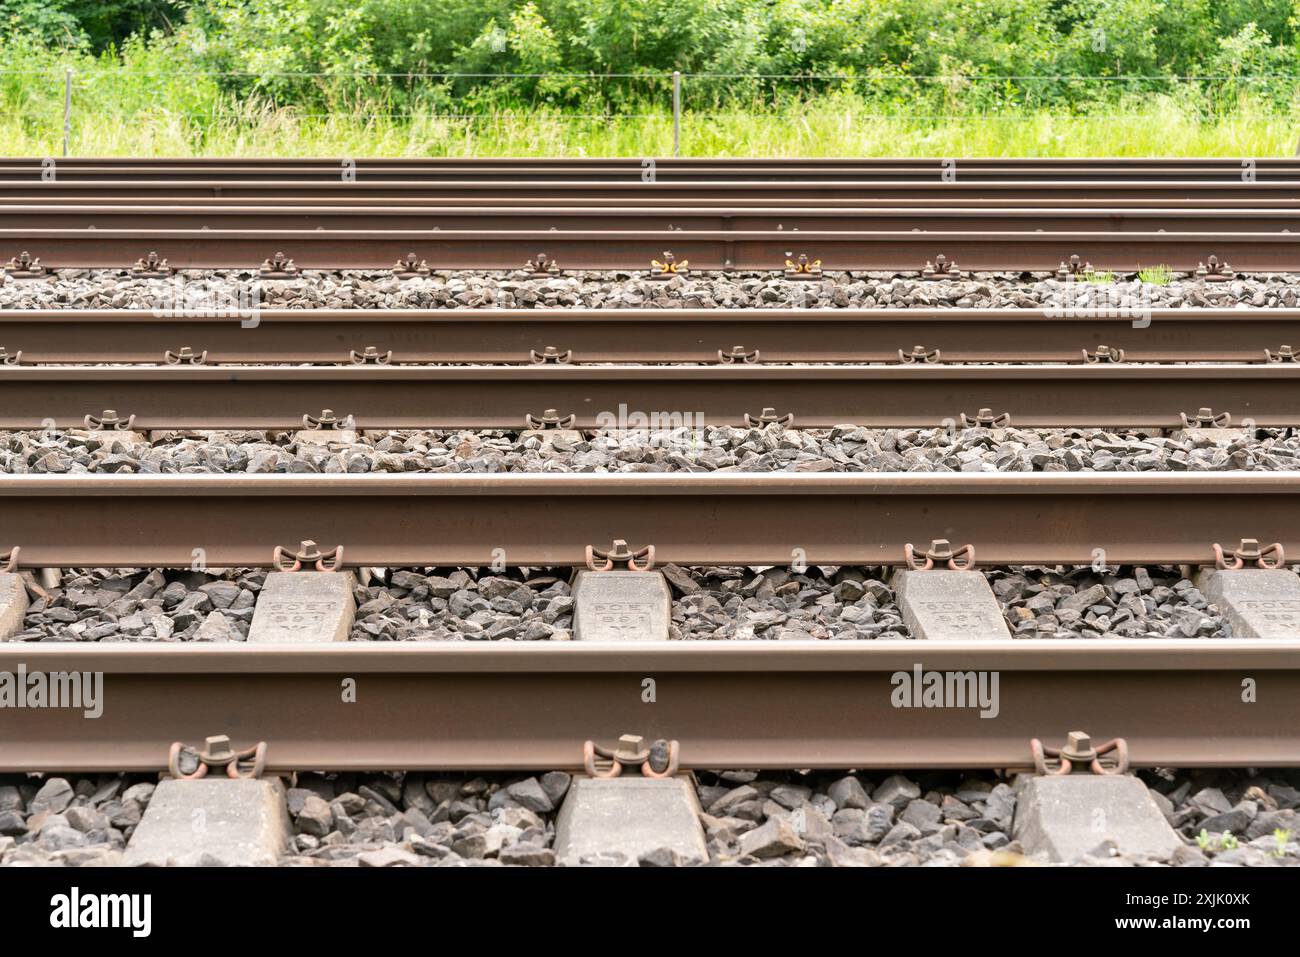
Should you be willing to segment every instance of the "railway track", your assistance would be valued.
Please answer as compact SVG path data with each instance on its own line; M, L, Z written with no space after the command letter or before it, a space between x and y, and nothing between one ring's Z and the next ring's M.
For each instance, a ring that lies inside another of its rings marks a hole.
M257 204L238 206L142 205L30 205L0 205L0 235L15 236L15 231L55 229L249 230L294 232L307 229L362 231L469 230L514 231L652 231L656 230L754 233L773 230L838 231L1010 232L1245 233L1300 232L1300 210L1268 208L1073 208L1057 205L1050 208L886 208L824 209L791 207L699 208L684 206L592 207L545 206L521 207L482 205L466 206L288 206Z
M962 201L1006 203L1156 202L1189 201L1205 204L1246 200L1253 203L1295 201L1300 192L1300 176L1294 178L1243 183L1239 180L1082 180L1072 179L945 182L931 179L904 179L882 182L847 180L792 180L773 182L725 180L640 181L634 180L413 180L345 181L340 178L300 179L136 179L53 180L0 178L0 200L36 201L64 197L83 204L127 199L132 202L168 202L196 197L276 201L283 197L312 200L344 198L374 201L393 199L417 200L427 204L544 201L553 205L625 200L690 203L736 203L760 201L769 206L821 201L847 201L862 205L920 201L941 204Z
M1081 316L1040 309L464 309L264 309L233 316L166 310L13 310L0 312L0 345L12 366L0 366L0 379L16 365L126 363L179 362L183 350L205 365L299 363L351 364L360 362L477 364L718 363L1087 362L1098 357L1136 362L1263 363L1286 355L1284 346L1300 343L1300 309L1152 309L1140 319L1116 308L1111 315Z
M434 269L517 269L541 253L568 270L648 271L654 259L669 253L695 270L772 271L801 254L828 270L918 271L941 256L967 270L1054 271L1074 254L1102 269L1134 272L1157 264L1188 273L1203 267L1212 255L1241 271L1285 272L1300 269L1300 233L1277 231L1243 232L984 231L838 230L550 230L407 229L375 230L333 229L67 229L39 228L0 228L0 251L29 252L47 268L124 268L153 252L178 269L253 269L281 252L300 269L387 269L410 256Z
M1030 739L1059 740L1066 725L1125 735L1134 767L1294 766L1300 741L1300 643L1269 641L1044 641L989 646L956 641L926 644L922 660L932 670L1000 672L1003 707L998 721L982 721L975 711L951 708L916 713L890 706L891 674L913 670L920 654L914 642L693 642L602 645L539 643L349 643L311 647L164 645L0 645L0 670L102 671L110 702L101 719L87 723L77 711L17 711L5 717L0 772L161 769L171 740L199 742L238 714L240 737L266 741L269 771L426 769L579 768L584 740L614 741L629 730L680 742L682 766L700 768L1030 767ZM1240 705L1241 674L1254 675L1270 692L1248 708ZM339 676L351 676L363 690L354 704L340 704ZM645 708L639 688L652 675L661 690L654 708Z
M596 429L639 409L662 428L785 422L799 428L977 426L1179 428L1192 424L1300 427L1300 364L1290 361L1300 309L1173 310L1063 318L1048 310L264 310L228 317L109 310L0 313L0 429L296 430L328 411L357 429ZM680 741L683 768L1026 767L1032 738L1057 741L1073 726L1127 738L1131 763L1141 767L1295 766L1300 755L1300 640L1108 640L1025 641L360 642L311 646L0 643L0 670L103 671L114 703L89 729L78 712L18 711L0 727L0 771L158 771L173 740L196 742L231 725L268 745L270 771L580 767L582 743L636 733ZM124 268L154 250L175 268L250 270L281 250L302 270L388 269L411 252L434 269L515 270L541 252L567 270L642 271L667 248L695 270L778 271L801 252L830 270L915 272L941 255L967 269L1053 272L1071 255L1118 272L1158 265L1189 273L1214 255L1240 271L1300 272L1300 161L1259 161L1254 182L1242 182L1242 162L959 162L954 184L937 162L657 162L654 183L641 183L641 161L359 161L348 183L332 161L58 161L55 182L41 182L41 163L0 160L0 251L30 250L48 268ZM347 569L509 566L577 568L612 541L652 547L661 565L903 567L910 543L971 544L985 566L1108 565L1212 566L1221 547L1258 539L1300 555L1300 472L748 473L0 476L0 548L16 570L195 568L269 568L278 547L315 540ZM891 706L890 677L923 661L931 669L1001 673L1003 709L994 724L965 709L916 713ZM1243 673L1268 689L1250 709L1240 706ZM356 704L340 705L341 675L365 689ZM645 709L639 683L658 681L657 708Z
M138 429L297 429L326 410L362 429L460 428L520 430L532 422L582 429L609 428L623 410L638 410L669 427L760 424L776 421L813 429L848 424L877 428L954 427L965 422L1040 427L1178 428L1200 412L1260 427L1300 427L1300 364L1214 364L1177 366L1121 363L1076 366L824 365L645 366L641 365L422 366L353 365L328 367L241 366L236 369L202 365L94 367L9 365L0 374L0 428L82 427L88 416L122 422Z
M671 206L696 214L703 209L726 215L731 212L808 210L852 216L861 211L936 210L1038 211L1043 214L1067 206L1072 209L1122 212L1150 210L1151 202L1143 196L1120 196L1109 199L1063 197L1055 199L992 195L970 198L835 198L789 199L779 196L739 194L732 198L704 195L691 197L689 206ZM469 215L480 208L504 208L512 211L556 208L551 199L539 196L508 198L485 195L394 195L391 189L381 196L325 194L318 196L276 195L270 198L276 208L317 208L332 213L342 210L378 207L386 212L435 209ZM124 206L184 207L191 211L261 209L267 205L236 196L195 196L185 187L172 194L119 196L73 195L36 192L9 198L4 206L16 215L40 209L94 207L119 214ZM1189 197L1160 199L1158 210L1195 214L1262 210L1294 212L1300 208L1300 197L1255 199L1253 193L1237 194L1207 201ZM652 196L630 194L620 198L576 197L559 207L569 211L664 210L665 200Z
M1293 765L1300 742L1300 642L1233 640L1192 641L877 642L464 643L353 643L308 647L123 644L0 646L0 670L102 671L114 703L89 730L78 714L18 712L5 725L0 770L157 770L171 740L198 741L238 713L243 731L267 742L270 770L454 769L577 767L582 740L613 740L628 730L680 741L685 767L1012 767L1029 765L1031 738L1056 739L1067 724L1126 735L1134 766ZM488 561L490 544L523 565L581 564L586 545L616 535L655 544L660 561L783 564L800 547L810 563L899 564L903 542L936 528L975 545L990 563L1086 563L1103 546L1112 562L1202 563L1213 560L1212 539L1239 536L1269 514L1268 533L1289 548L1300 544L1297 512L1285 505L1300 487L1298 477L1220 474L1207 476L511 476L371 478L52 477L0 479L0 524L21 548L21 566L189 566L197 546L213 566L266 564L274 545L314 533L345 547L344 566L464 565ZM1000 672L1002 712L993 725L959 709L917 715L890 706L890 675L913 669L920 653L928 668ZM1237 687L1243 669L1269 687L1268 697L1242 714ZM338 703L340 674L365 688L358 707ZM647 714L638 690L648 674L659 687L658 706Z
M1300 473L1014 474L581 474L334 476L62 475L0 476L0 550L19 548L18 567L189 567L201 546L209 568L269 565L274 548L314 539L323 549L343 545L346 566L485 566L494 562L493 549L502 549L511 565L543 566L582 565L589 545L603 548L617 537L637 548L654 544L657 562L684 565L788 565L799 548L809 565L902 565L905 545L942 538L974 545L980 562L988 565L1091 564L1103 548L1108 564L1212 564L1215 542L1234 548L1244 537L1279 542L1289 554L1300 554Z
M56 160L13 158L0 160L0 173L17 178L49 179L52 168L60 178L82 179L184 178L315 177L333 180L345 168L360 178L440 179L445 180L486 178L558 180L641 179L653 163L654 177L689 180L745 179L756 182L795 179L850 178L867 181L933 177L1002 180L1062 179L1124 180L1141 179L1190 179L1243 181L1243 170L1258 179L1294 178L1300 171L1300 162L1289 158L1213 159L1033 159L975 158L955 160L825 159L566 158L466 159L455 158L349 159L336 157L288 159L242 158L63 158Z

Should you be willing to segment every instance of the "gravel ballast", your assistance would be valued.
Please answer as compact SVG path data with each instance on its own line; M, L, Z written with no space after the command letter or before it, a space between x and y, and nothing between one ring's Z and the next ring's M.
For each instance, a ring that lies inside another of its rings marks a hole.
M1239 430L1228 435L1177 429L1165 436L1154 430L972 428L879 430L847 425L829 429L786 429L774 424L760 428L709 426L699 429L563 432L553 435L524 431L395 431L363 433L350 442L342 432L336 441L298 441L294 433L239 432L157 433L140 444L110 433L66 430L0 432L0 474L282 474L624 472L1009 472L1288 471L1300 467L1300 436L1290 429Z
M522 272L454 272L403 280L383 272L307 270L292 280L260 279L255 271L190 270L164 279L135 278L120 270L62 270L38 279L8 279L0 284L0 309L119 308L145 309L222 308L252 301L264 308L771 308L1090 308L1293 307L1300 305L1300 276L1293 274L1253 276L1215 283L1183 278L1163 286L1131 279L1107 283L1061 282L1049 274L980 273L967 280L922 281L918 276L887 273L830 273L819 281L786 280L778 273L700 274L665 281L649 280L644 272L583 273L534 280Z
M696 776L711 864L753 866L1032 866L1047 862L1027 857L1011 832L1017 798L1011 783L984 772L877 773L701 771ZM564 771L528 776L458 776L412 773L298 775L286 793L293 834L281 866L551 866L556 813L572 780ZM1141 772L1161 811L1186 842L1167 860L1128 857L1105 840L1075 865L1300 866L1300 777L1289 771L1250 772L1203 769L1190 772ZM0 866L91 866L116 864L152 795L154 784L141 775L21 777L0 776ZM606 856L587 863L671 866L680 861L663 848L632 861Z
M906 640L912 638L903 623L885 568L814 566L799 574L787 568L691 567L666 566L662 569L673 591L670 640ZM27 572L32 602L16 641L172 641L225 642L246 640L265 570L236 570L213 572L73 569L66 572L59 588L43 589ZM358 612L349 638L355 641L566 641L572 638L573 605L569 569L510 569L500 575L484 569L389 569L381 579L363 575L353 588ZM1014 638L1232 638L1231 627L1218 610L1178 569L1152 566L1095 571L1091 568L992 568L984 570Z

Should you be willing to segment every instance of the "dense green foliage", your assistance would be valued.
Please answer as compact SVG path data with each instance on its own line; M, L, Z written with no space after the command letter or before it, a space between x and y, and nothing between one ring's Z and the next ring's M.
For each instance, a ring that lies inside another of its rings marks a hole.
M938 108L964 102L980 109L991 103L1085 105L1134 93L1169 89L1171 79L1188 75L1223 77L1214 90L1249 88L1285 101L1293 84L1264 78L1300 74L1300 0L778 0L171 0L0 0L0 19L9 25L3 66L30 69L33 48L49 50L35 59L155 66L163 59L172 69L248 74L221 78L220 89L318 107L353 96L403 105L429 98L466 106L506 100L566 104L635 102L664 89L663 77L594 82L584 79L410 79L409 74L623 74L706 73L852 76L854 81L690 80L687 90L694 107L740 95L751 99L847 88L885 104L915 104L918 95ZM358 73L402 75L355 78Z
M416 126L408 149L428 150L429 122L461 122L464 136L479 136L486 117L498 123L526 110L529 122L602 123L659 124L669 101L672 70L684 72L684 106L698 137L748 114L813 118L807 129L832 130L844 149L860 134L835 118L866 124L881 116L905 122L914 137L956 126L1039 124L1038 141L1063 134L1042 131L1042 118L1087 120L1090 143L1106 116L1144 110L1186 130L1188 123L1288 122L1300 109L1300 0L456 0L0 0L0 113L0 134L18 142L43 141L60 134L64 70L74 69L75 135L90 119L155 130L167 122L166 142L188 141L198 150L219 126L232 151L242 151L239 130L344 120L362 128ZM1248 141L1272 143L1289 134L1271 129ZM1205 138L1187 130L1188 149Z

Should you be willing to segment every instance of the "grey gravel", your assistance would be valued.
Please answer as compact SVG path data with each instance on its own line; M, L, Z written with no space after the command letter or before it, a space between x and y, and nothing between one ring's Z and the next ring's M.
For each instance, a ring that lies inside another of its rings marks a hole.
M295 835L281 863L288 866L359 866L363 867L489 865L546 866L553 864L554 810L549 793L561 801L569 778L563 774L564 787L548 792L536 777L512 779L459 778L411 773L368 775L301 775L287 796Z
M830 429L786 429L771 424L762 428L714 426L700 429L603 431L549 435L523 431L401 431L362 433L353 441L299 442L293 433L238 432L154 433L145 443L132 443L110 434L75 431L0 431L0 474L137 473L146 474L298 474L706 472L1006 472L1279 471L1300 468L1300 436L1290 429L1261 429L1220 434L1178 429L1165 436L1157 430L943 428L884 430L845 425Z
M679 568L669 565L664 570L675 583L669 639L786 640L902 638L906 635L889 587L862 569L818 567L801 574L778 568L753 569L738 567ZM444 575L402 570L393 572L388 581L357 588L358 607L352 640L570 640L573 608L567 569L524 573L517 578L458 569Z
M260 280L255 272L187 270L169 279L137 279L120 270L66 270L41 278L0 282L0 309L81 308L167 308L173 305L200 308L238 301L239 290L256 281L260 305L266 308L723 308L872 308L876 307L1029 308L1136 304L1145 307L1293 307L1300 304L1300 286L1295 275L1258 275L1219 284L1181 278L1164 287L1121 276L1112 283L1060 282L1047 273L979 273L964 281L921 281L917 274L867 273L830 273L816 282L787 281L777 272L718 274L697 273L667 281L650 281L644 272L579 273L544 279L530 279L524 272L458 272L402 281L385 272L307 270L293 280Z
M44 588L30 572L23 572L31 601L22 629L14 639L26 641L189 641L224 642L246 640L256 598L267 573L261 570L232 570L210 573L169 570L97 569L71 569L64 572L60 587Z
M970 776L947 771L868 776L859 772L842 778L824 773L718 772L698 775L711 863L715 864L789 866L1040 866L1048 862L1027 857L1010 833L1016 801L1011 783L980 773ZM1208 866L1300 866L1300 793L1294 786L1300 771L1280 770L1257 776L1245 771L1142 772L1158 805L1187 842L1168 861L1126 856L1112 846L1100 845L1096 853L1076 863L1080 866ZM872 794L867 806L839 807L835 796ZM1203 806L1205 789L1212 789L1228 812L1214 813ZM776 798L778 792L787 796L796 788L807 796L794 807ZM734 794L743 779L743 799L720 804L713 796Z
M1141 567L1102 572L1089 568L1055 568L990 570L988 576L1015 638L1231 638L1231 626L1203 594L1175 568Z
M1027 858L1010 834L1016 796L1010 783L983 772L877 773L702 771L696 777L712 865L821 866L1027 866L1047 863ZM299 774L286 791L293 836L280 864L287 866L553 866L554 811L527 806L544 793L558 809L570 778L561 771L537 776L461 776L399 772L358 775ZM1298 866L1300 857L1300 771L1275 769L1261 775L1246 770L1141 771L1158 806L1187 843L1165 862L1131 857L1103 844L1079 866ZM0 775L0 866L114 866L152 794L154 784L135 775L25 777ZM873 795L864 806L837 807L835 794ZM653 854L635 863L645 866L673 866L680 863L670 855ZM38 795L69 795L69 803L59 811L43 805Z
M0 777L0 866L81 866L120 865L120 856L152 794L153 786L136 775L102 775L97 777L51 776L44 778L8 775Z
M787 567L685 567L663 566L673 594L669 638L675 640L910 640L883 567L813 566L798 574ZM225 642L245 640L266 572L255 568L200 572L170 570L70 569L58 588L43 588L29 571L23 573L32 601L17 641L178 641ZM357 609L350 639L356 641L566 641L572 639L571 569L398 569L362 570L353 591ZM1158 566L1108 568L1024 567L983 569L1016 639L1053 638L1232 638L1231 625L1178 568ZM838 807L866 807L848 782L830 793ZM540 807L555 796L546 791L525 798ZM916 795L876 796L871 799L891 804Z

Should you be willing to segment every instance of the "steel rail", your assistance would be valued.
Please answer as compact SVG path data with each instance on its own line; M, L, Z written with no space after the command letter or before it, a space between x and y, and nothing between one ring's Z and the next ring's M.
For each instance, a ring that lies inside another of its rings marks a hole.
M85 419L113 409L120 417L132 416L137 429L295 429L327 408L363 429L447 428L522 429L528 415L539 417L551 409L581 429L610 427L622 410L642 413L670 426L739 425L769 409L807 429L847 424L879 428L944 427L984 409L1010 414L1015 425L1025 427L1175 428L1203 407L1258 427L1300 426L1300 364L1240 365L1123 365L720 365L698 366L594 365L469 366L161 366L7 365L0 367L0 428L80 427Z
M502 207L513 209L618 210L674 209L719 211L822 210L850 215L862 210L1017 210L1051 212L1063 208L1128 212L1134 210L1185 211L1189 213L1253 210L1300 212L1300 198L1261 198L1241 194L1209 200L1186 197L1161 199L1156 207L1144 196L1125 196L1108 199L1066 197L1058 199L987 196L982 198L840 198L784 199L780 197L721 197L710 195L691 196L689 206L667 206L675 200L631 195L618 198L580 196L563 200L562 207L549 198L459 194L437 197L417 191L418 195L339 195L335 193L302 196L274 195L266 198L278 208L318 207L329 212L377 207L385 211L432 208L457 210ZM4 206L13 213L69 207L111 208L116 215L122 207L187 207L197 211L216 210L262 209L266 206L247 197L176 195L38 195L5 199Z
M653 544L659 563L714 565L785 565L798 556L811 565L900 565L908 542L927 547L934 538L975 546L977 559L985 565L1092 564L1100 548L1109 564L1202 564L1214 562L1213 544L1235 549L1245 537L1281 544L1288 555L1300 554L1300 473L1217 472L1213 473L912 473L822 474L783 473L276 475L70 475L0 476L0 552L17 547L19 567L189 567L199 555L209 567L268 566L275 547L315 540L323 550L343 545L345 566L481 566L497 560L528 566L581 565L589 545L603 547L620 538L635 548Z
M1267 352L1279 357L1285 344L1300 349L1300 309L1154 309L1143 319L1119 314L1091 315L1084 306L1073 310L1011 309L434 309L258 309L257 320L178 310L0 310L0 345L12 362L25 364L158 363L188 347L208 364L345 363L358 360L370 349L391 363L531 364L543 360L548 348L571 363L712 363L736 350L757 362L896 363L919 344L945 362L1079 362L1102 346L1123 351L1126 361L1265 362Z
M544 207L476 206L291 206L259 204L216 207L180 205L73 205L0 204L0 230L63 229L186 229L299 231L309 229L382 231L389 230L560 230L568 232L609 229L756 232L778 230L821 231L923 230L953 232L984 231L1242 233L1300 232L1300 210L1259 208L1224 209L1208 208L1074 208L1063 204L1044 209L998 208L881 208L824 209L799 207L715 208L668 206L594 208L550 205Z
M1154 156L1150 157L1011 157L991 155L965 158L960 161L1006 168L1072 165L1095 167L1205 166L1215 168L1240 169L1243 160L1235 157ZM472 157L445 156L363 156L355 161L363 166L452 165L472 164L487 167L521 165L558 166L619 165L637 167L644 161L639 157L617 156L588 156L566 157L520 155ZM888 167L922 165L939 167L942 161L936 157L854 156L803 157L722 156L687 157L659 156L655 161L671 165L784 167L793 164L820 166ZM264 156L70 156L58 162L111 166L201 166L210 164L248 166L323 166L340 163L338 156ZM41 159L34 156L0 156L0 165L40 165ZM1300 162L1292 157L1259 157L1255 162L1262 166L1290 165Z
M279 250L306 269L387 268L411 253L439 269L515 269L541 252L568 269L647 270L652 259L669 250L698 270L731 267L740 270L779 269L788 258L804 253L834 270L916 270L940 254L970 270L1055 270L1068 256L1077 255L1103 269L1133 271L1159 263L1180 271L1194 270L1212 254L1242 271L1300 271L1300 233L1158 232L917 231L563 230L385 230L59 229L0 229L0 251L29 251L49 268L121 268L154 250L177 268L254 268Z
M293 165L280 163L244 164L216 160L194 163L175 162L115 164L89 161L57 160L51 165L33 160L0 166L0 171L12 177L46 181L51 178L87 181L144 177L245 179L285 176L339 180L400 178L451 181L462 179L504 178L561 181L578 178L631 181L671 179L705 181L721 178L771 183L791 179L849 178L867 182L906 179L1014 181L1064 177L1098 181L1177 178L1247 183L1297 175L1300 163L1282 160L1246 167L1242 161L1224 165L1201 162L1130 165L1113 161L1109 165L1069 163L1009 165L976 160L959 160L949 167L936 160L870 166L852 162L811 163L797 159L770 163L727 160L711 164L693 160L654 160L653 170L647 161L540 162L529 160L488 164L473 159L439 163L426 160L397 164L333 159Z
M708 181L633 181L501 179L446 181L412 180L354 181L283 179L212 180L161 179L57 180L50 182L7 178L0 179L0 199L36 201L51 197L74 196L97 201L101 198L140 198L146 201L166 201L180 197L239 197L274 201L283 196L318 198L340 197L411 198L448 202L459 199L481 202L484 197L511 202L522 199L544 199L550 202L575 202L593 199L639 199L740 202L762 197L769 204L789 204L812 199L846 199L861 203L891 200L923 199L943 203L958 199L1062 202L1133 199L1147 204L1190 199L1206 203L1224 200L1296 200L1300 195L1298 178L1250 183L1200 180L1054 180L1001 182L908 180L868 182L842 180L762 182L728 180Z
M1300 643L1290 641L1210 640L969 642L837 642L423 643L345 643L323 646L209 646L154 643L0 644L0 671L102 673L102 716L90 721L73 708L8 709L0 726L0 773L162 770L172 741L199 745L208 734L228 733L239 748L265 740L268 770L389 770L578 769L584 740L612 744L624 733L679 740L681 764L689 768L1029 767L1031 738L1059 744L1070 730L1085 728L1097 738L1125 737L1132 765L1143 767L1293 766L1300 761ZM895 708L896 674L917 670L998 675L997 717L980 718L980 708ZM1247 676L1259 684L1259 701L1243 705L1240 686ZM656 705L647 709L640 694L645 677L656 682ZM339 689L343 677L356 681L356 700L344 704Z
M1050 170L1063 167L1090 170L1113 170L1119 174L1156 168L1193 169L1239 174L1248 160L1227 157L1019 157L990 156L961 158L955 163L1002 170ZM921 157L686 157L654 156L655 165L673 169L699 169L706 172L721 169L742 169L837 168L857 170L892 169L943 170L954 161ZM647 163L642 157L398 157L376 156L356 158L352 161L359 170L401 168L470 168L493 169L599 168L641 170ZM339 157L245 157L176 157L82 156L57 159L57 167L120 168L124 167L198 169L215 167L291 169L308 168L338 170L342 162ZM1300 168L1300 159L1284 157L1257 157L1248 161L1261 170ZM0 157L0 169L43 169L45 162L41 157Z
M362 177L371 182L413 181L447 184L468 181L530 180L560 184L577 180L615 184L630 184L646 182L703 183L719 180L741 183L846 182L868 185L919 180L947 183L940 168L861 171L841 168L791 168L781 171L739 168L720 169L715 171L656 169L652 178L642 169L567 168L537 169L526 167L483 169L476 167L370 169L353 173L336 164L320 168L271 169L218 167L188 170L179 168L103 168L57 169L59 181L89 183L138 178L165 178L179 182L201 179L219 179L230 182L291 176L300 180L351 182ZM1173 168L1145 169L1131 173L1063 167L1035 172L958 166L955 179L988 184L1021 184L1065 178L1102 185L1139 179L1182 180L1245 186L1286 181L1300 174L1300 168L1294 167L1258 172L1254 180L1242 180L1241 169L1221 171ZM16 169L0 171L9 179L27 179L39 185L45 170Z

